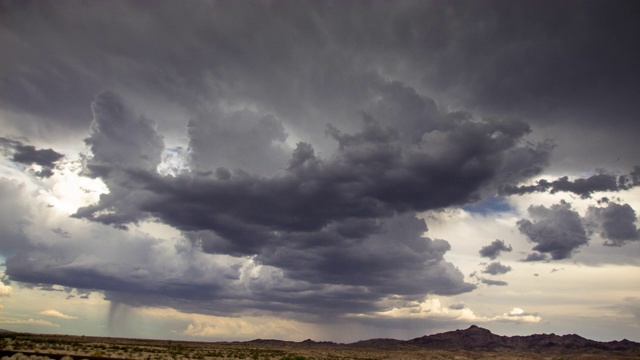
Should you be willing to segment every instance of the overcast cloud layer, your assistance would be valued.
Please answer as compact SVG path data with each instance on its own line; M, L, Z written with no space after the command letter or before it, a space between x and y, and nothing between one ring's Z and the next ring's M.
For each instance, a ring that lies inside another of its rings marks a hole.
M621 264L634 266L640 238L637 214L640 168L637 113L640 50L633 45L640 35L635 2L370 2L272 2L158 1L152 5L138 2L4 1L0 2L0 149L3 159L0 180L0 253L5 260L5 283L51 290L58 285L81 298L99 292L116 306L140 308L167 307L181 312L231 317L270 316L312 323L356 323L374 328L394 327L398 317L413 324L424 318L447 325L463 321L539 323L542 317L522 311L516 304L487 315L475 315L464 303L452 301L449 309L433 299L509 289L520 270L552 263ZM456 239L430 235L429 222L456 212L468 214L464 224L479 217L510 230L484 236L459 231ZM75 321L78 317L43 307L37 314ZM618 260L607 251L628 254ZM635 300L637 286L625 296ZM194 325L185 334L203 331Z

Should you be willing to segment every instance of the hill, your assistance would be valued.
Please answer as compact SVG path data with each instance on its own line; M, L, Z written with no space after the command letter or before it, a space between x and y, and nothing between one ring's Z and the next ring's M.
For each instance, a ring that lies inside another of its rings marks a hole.
M451 350L498 350L539 351L552 349L575 350L585 349L614 350L619 351L636 350L640 351L640 343L634 342L628 340L605 342L590 340L574 334L561 336L554 334L537 334L525 336L503 336L497 335L486 329L473 325L466 329L424 336L403 342L405 344L410 344L422 347Z

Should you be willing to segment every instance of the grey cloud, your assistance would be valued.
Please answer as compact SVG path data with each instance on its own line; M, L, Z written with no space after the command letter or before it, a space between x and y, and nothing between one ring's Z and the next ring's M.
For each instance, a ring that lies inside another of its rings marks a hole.
M602 207L590 206L587 212L586 218L594 228L594 230L599 231L601 236L607 240L604 245L611 246L621 246L628 242L636 241L640 240L640 230L636 227L635 223L638 219L635 210L628 204L620 204L613 202L609 202L606 207Z
M25 186L15 181L4 178L0 178L0 208L2 215L0 218L0 244L0 255L8 256L13 254L25 246L29 243L29 239L24 230L32 223L29 219L30 215L30 211L27 205L26 198L22 196Z
M549 139L539 143L528 143L524 146L522 146L509 150L506 154L505 162L500 174L502 183L507 184L525 180L539 174L549 165L552 152L556 148L556 144Z
M369 106L366 110L374 117L388 124L392 124L400 131L400 135L409 143L415 143L420 142L423 134L432 130L446 126L446 120L441 113L433 99L423 96L414 89L398 81L393 81L388 83L384 83L377 87L377 92L379 99Z
M515 110L532 113L546 122L557 118L550 116L545 120L543 114L557 114L561 108L579 114L577 119L564 119L568 121L596 123L597 119L605 117L629 130L637 127L632 121L635 106L632 97L634 85L639 79L632 60L637 58L639 50L626 47L640 31L640 27L631 15L637 10L637 5L624 2L608 3L588 1L577 10L573 3L505 3L491 4L462 2L441 6L437 4L405 10L401 23L415 35L403 41L424 45L411 57L416 63L425 58L435 62L439 71L430 72L428 67L423 70L425 85L452 92L458 97L496 111ZM439 31L425 31L435 26ZM608 19L617 19L612 26ZM424 22L425 17L433 21ZM469 58L476 60L468 63Z
M152 6L135 2L45 2L1 2L0 39L4 51L0 61L0 105L4 111L43 120L30 132L43 133L57 126L75 131L92 121L84 173L102 179L110 189L97 204L80 209L75 217L122 228L148 218L181 229L196 254L202 249L206 256L253 257L262 266L258 278L235 288L241 275L237 266L209 267L187 261L172 274L165 274L166 264L150 266L151 275L122 261L98 261L104 254L86 249L87 254L57 252L56 248L19 249L17 240L2 244L11 255L10 272L14 278L34 282L59 282L68 286L101 287L113 301L139 305L156 304L215 313L248 309L325 312L374 311L376 301L394 291L409 297L429 293L453 294L471 290L454 265L444 260L448 242L424 237L425 225L413 217L416 212L470 204L502 188L523 183L549 165L553 142L526 143L530 125L501 115L535 115L532 121L551 123L558 118L544 114L562 113L562 122L593 121L605 117L620 140L632 138L636 150L635 94L637 80L634 42L637 25L629 5L605 5L589 1L577 10L568 4L480 3L379 2L362 4L256 2L240 3L158 1ZM165 143L159 134L182 138L187 127L190 169L175 166L170 177L156 173ZM566 248L534 234L546 231L547 217L520 225L540 248L539 258L567 256L581 239ZM586 181L558 180L557 189L583 195L612 187L607 177ZM89 112L90 97L106 88L118 90L134 107L159 123L136 115L117 95L108 93L97 96ZM120 242L124 252L144 258L155 242L137 239L145 246L133 249ZM17 216L1 220L15 240L23 236ZM486 120L462 111L448 111L446 105L498 114ZM624 185L638 184L639 169L625 178ZM358 112L363 110L366 121L361 129ZM341 274L340 270L360 275L360 280ZM299 142L292 152L285 140ZM614 25L599 19L618 18ZM177 107L178 117L165 110ZM164 262L181 256L165 255ZM316 136L326 129L329 136Z
M141 116L136 116L123 101L120 96L112 92L106 92L98 95L91 104L93 119L90 129L90 137L84 140L90 148L93 155L86 166L90 170L94 167L98 168L106 165L155 171L161 161L161 157L164 146L163 138L157 134L154 121Z
M257 174L271 175L285 168L289 157L284 142L288 136L281 121L270 115L262 116L255 112L245 109L239 111L227 112L220 110L190 120L188 124L189 148L191 160L190 164L194 170L210 170L218 168L237 168Z
M85 175L102 178L110 192L100 196L100 205L92 205L81 209L73 216L91 218L126 228L126 223L134 222L146 216L135 206L136 198L146 196L144 190L139 188L133 191L136 187L124 172L128 169L132 169L155 172L160 163L164 144L163 139L156 131L154 122L142 116L136 116L117 94L110 92L106 92L97 96L91 105L93 113L93 119L90 130L90 137L84 140L91 150L91 155L85 158L84 171Z
M590 198L593 193L607 191L619 191L628 190L636 186L640 185L640 167L636 166L633 171L628 174L618 176L605 173L596 174L587 178L580 178L572 180L565 176L553 181L549 181L544 179L537 181L535 185L526 185L520 186L506 185L501 188L501 193L505 195L519 195L538 192L544 192L548 191L553 194L559 192L570 192L580 196L583 199Z
M38 165L42 167L42 169L35 172L35 175L39 177L51 177L53 174L53 170L58 162L65 156L51 149L37 149L31 145L25 145L20 141L0 137L0 145L5 155L12 155L11 160L17 163L28 165Z
M527 262L547 261L549 260L549 259L547 255L542 253L535 252L527 255L528 256L520 261Z
M504 274L511 271L512 269L510 266L504 265L498 262L493 262L489 264L488 264L482 272L487 274L494 275Z
M265 178L237 170L229 180L217 181L206 177L192 178L190 174L169 178L162 178L153 173L130 169L117 173L135 182L141 201L136 206L182 229L191 230L215 228L220 225L232 231L234 219L246 224L284 229L318 229L332 221L353 218L387 217L394 211L421 211L465 203L477 197L481 185L489 183L502 166L503 153L516 146L518 140L530 130L523 122L487 119L480 121L471 118L459 119L449 129L436 132L440 148L436 154L428 151L432 144L428 141L424 143L424 149L403 146L393 128L383 126L376 120L365 116L364 130L355 134L344 134L333 126L327 130L338 142L340 147L337 153L327 160L304 161L304 166L296 166L302 158L310 158L312 148L303 143L299 144L287 170L276 176ZM158 165L161 142L154 130L145 125L142 135L158 141L143 141L142 144L151 144L150 148L140 149L122 144L115 149L92 147L96 153L86 167L94 173L103 171L107 183L125 184L125 179L109 180L110 170L123 167L118 158L126 152L128 158L155 159L150 165ZM80 210L77 215L112 224L124 224L139 217L135 211L118 211L132 216L97 215L102 209L114 209L117 192L104 197L100 204ZM87 141L92 144L109 133L95 131ZM126 204L118 204L124 208L135 204L130 195ZM134 122L141 130L146 122ZM217 218L224 213L225 225ZM142 155L153 150L155 157ZM173 204L170 208L161 204L166 202ZM143 166L148 170L153 166Z
M577 212L572 209L570 204L563 201L558 204L555 204L548 208L544 206L530 206L528 212L533 221L526 219L522 219L517 222L518 228L521 233L527 236L530 241L536 244L532 249L541 253L551 255L552 260L559 260L571 257L572 253L578 248L587 244L589 239L587 232L580 216Z
M329 230L313 235L291 234L287 240L288 247L267 248L256 258L263 263L283 269L293 278L319 283L344 284L366 286L374 293L387 294L414 295L424 294L425 290L440 294L453 294L471 290L474 286L464 283L462 274L454 266L443 259L444 254L450 249L449 243L443 240L433 240L421 236L427 230L424 221L416 218L412 213L406 213L383 221L371 231L366 238L349 238ZM314 246L308 242L324 241Z
M86 106L92 95L106 88L124 89L133 94L180 107L190 118L211 103L256 105L294 127L298 133L310 134L323 127L329 118L353 125L352 115L363 108L384 122L394 121L405 137L415 140L441 122L432 99L421 97L414 89L393 80L411 79L415 88L455 107L472 108L499 115L519 113L543 124L561 123L599 125L601 118L608 118L607 131L616 131L616 139L637 150L633 136L639 128L635 119L636 49L625 45L634 41L640 29L633 15L637 5L626 2L605 3L589 0L577 10L573 4L512 2L490 4L465 1L454 3L400 1L336 6L328 2L224 4L216 2L186 2L160 1L153 7L133 2L82 3L41 1L28 3L4 1L0 37L6 51L1 68L6 70L0 84L2 107L28 113L49 114L47 121L85 127L91 116ZM229 19L257 19L261 21L233 21ZM145 27L139 25L139 18L145 18ZM175 129L168 118L164 124ZM566 149L585 146L576 143Z
M94 148L101 162L90 159L86 167L103 171L105 182L117 190L101 197L100 203L79 210L75 216L122 227L150 216L180 229L205 252L238 256L255 256L260 263L283 271L284 278L304 284L365 287L372 299L382 299L385 295L422 296L427 293L454 294L472 290L474 285L465 283L462 274L442 257L449 248L447 241L423 238L422 233L428 229L423 221L415 219L414 212L470 201L481 184L489 183L502 164L503 153L517 145L518 139L530 130L523 122L488 119L480 121L467 117L458 118L445 129L437 130L438 145L450 151L431 154L428 140L419 148L404 144L395 128L381 124L365 114L363 131L349 135L329 125L328 132L338 143L340 149L329 159L319 159L309 144L299 142L285 171L272 177L257 176L239 169L216 178L188 173L162 177L151 170L146 161L126 167L101 154L111 154L108 148ZM147 148L129 147L128 156L135 158ZM105 135L94 126L90 142ZM140 135L155 134L146 126ZM135 123L135 116L122 117ZM127 197L120 197L121 190L126 190ZM199 153L197 147L191 148L195 156ZM160 147L151 141L153 151Z
M479 251L481 257L487 257L491 259L495 259L499 256L501 252L511 252L512 250L511 244L507 247L503 240L496 239L489 245L482 247Z
M483 278L479 281L482 281L480 282L489 286L507 286L508 284L508 283L504 281L488 279Z

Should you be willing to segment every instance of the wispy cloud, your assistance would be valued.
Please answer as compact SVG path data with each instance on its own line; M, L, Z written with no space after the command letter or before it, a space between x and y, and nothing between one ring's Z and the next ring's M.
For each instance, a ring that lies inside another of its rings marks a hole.
M56 310L50 309L46 310L43 310L37 314L50 317L53 317L63 319L78 319L77 317L64 314Z
M37 326L54 327L58 328L61 326L59 325L46 320L29 318L29 319L24 320L20 319L12 319L4 320L0 319L0 324L17 325L30 325Z

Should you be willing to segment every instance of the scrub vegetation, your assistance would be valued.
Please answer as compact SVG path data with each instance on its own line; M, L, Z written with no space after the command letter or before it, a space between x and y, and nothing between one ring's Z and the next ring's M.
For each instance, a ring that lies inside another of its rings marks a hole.
M273 340L257 340L246 342L197 342L133 339L59 335L42 335L19 333L11 333L0 336L0 355L3 360L82 360L121 359L144 360L206 360L229 359L266 360L339 360L356 359L360 360L405 359L595 359L603 357L621 359L638 359L638 353L606 353L588 350L537 352L499 350L495 351L479 351L428 349L409 345L396 346L376 345L369 346L311 342L292 342Z

